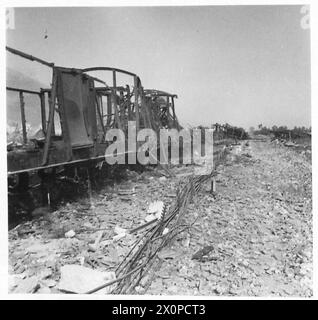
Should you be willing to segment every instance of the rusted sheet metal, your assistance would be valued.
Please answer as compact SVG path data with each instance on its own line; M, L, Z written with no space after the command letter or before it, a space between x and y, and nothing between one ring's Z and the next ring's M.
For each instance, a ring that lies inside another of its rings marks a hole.
M63 69L57 69L59 73L59 77L58 96L60 100L59 107L60 112L65 114L61 118L64 120L65 126L63 134L67 132L69 136L66 140L70 139L70 144L72 148L79 147L87 147L93 145L93 135L90 135L91 131L89 127L91 124L89 120L92 117L88 117L90 104L86 103L90 101L89 96L89 82L83 79L82 74L73 74ZM92 111L94 114L94 108Z

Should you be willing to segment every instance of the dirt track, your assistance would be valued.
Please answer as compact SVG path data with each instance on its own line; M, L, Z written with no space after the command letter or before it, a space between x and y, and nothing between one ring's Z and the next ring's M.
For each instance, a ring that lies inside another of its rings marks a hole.
M188 234L184 233L169 247L164 249L160 254L163 263L158 271L154 274L150 288L139 288L142 294L214 295L263 296L271 295L292 296L310 296L312 292L312 229L311 168L306 154L268 142L250 142L250 146L234 147L226 162L218 168L216 196L210 194L208 185L194 200L190 206L186 216L189 222L197 218L197 222ZM49 216L44 216L22 225L17 229L10 231L10 273L15 275L10 289L15 292L23 291L49 293L59 292L56 288L60 277L59 270L62 265L83 263L87 266L101 270L111 270L126 253L135 239L132 235L114 244L106 243L114 234L114 226L130 229L144 221L149 203L156 200L162 200L168 204L174 199L176 186L191 167L173 168L177 176L169 179L162 177L157 170L139 175L133 172L128 174L129 180L92 196L91 205L84 199L76 203L67 204ZM93 252L87 249L88 243L92 243L96 237L96 228L105 228L103 247ZM210 245L210 252L199 261L190 259L197 251ZM133 196L122 196L118 190L123 188L129 190L134 189ZM76 236L69 239L64 237L64 233L70 229L75 230ZM27 229L31 233L24 233Z

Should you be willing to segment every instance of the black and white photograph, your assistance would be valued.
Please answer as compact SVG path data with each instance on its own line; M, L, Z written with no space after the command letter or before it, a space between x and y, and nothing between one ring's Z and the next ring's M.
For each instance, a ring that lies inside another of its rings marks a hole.
M314 298L314 238L312 125L312 51L311 4L243 4L223 5L187 3L123 4L118 5L81 3L77 6L53 6L42 3L2 7L5 17L2 84L5 105L2 109L3 133L1 201L3 205L1 245L6 253L1 255L1 281L8 299L20 295L36 299L58 297L99 295L105 297L175 297L302 299Z

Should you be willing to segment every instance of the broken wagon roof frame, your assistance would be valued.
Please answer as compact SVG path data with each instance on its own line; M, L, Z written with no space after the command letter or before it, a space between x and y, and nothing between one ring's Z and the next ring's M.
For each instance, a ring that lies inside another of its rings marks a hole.
M44 60L16 49L6 46L6 50L13 54L17 55L28 60L37 62L51 68L57 67L54 63L50 62ZM113 71L126 74L135 77L139 78L137 74L122 69L110 67L92 67L80 69L78 68L74 68L60 67L58 68L63 68L71 70L75 72L77 71L80 72L101 71L101 70L108 71ZM97 78L91 77L95 80L101 82L105 84L105 82Z
M164 91L153 89L145 89L144 91L145 95L160 96L166 96L178 98L179 97L175 94L172 94Z
M125 70L117 68L111 67L92 67L80 69L76 68L58 67L59 68L63 68L68 69L75 72L83 72L81 73L96 71L108 71L122 73L133 77L137 77L138 81L141 82L139 76L136 74L132 72ZM47 66L51 68L57 67L53 62L49 62L19 50L6 46L6 50L13 54L17 55L28 60L34 61ZM146 89L144 90L145 94L149 94L159 96L167 96L174 97L178 98L176 94L171 94L163 91L152 89ZM87 75L96 81L102 83L108 87L106 83L102 80L95 77L90 76L92 75Z
M139 78L137 74L121 69L117 68L109 67L92 67L88 68L80 69L84 72L101 71L113 71L126 74L127 75L129 75L133 77L137 77Z

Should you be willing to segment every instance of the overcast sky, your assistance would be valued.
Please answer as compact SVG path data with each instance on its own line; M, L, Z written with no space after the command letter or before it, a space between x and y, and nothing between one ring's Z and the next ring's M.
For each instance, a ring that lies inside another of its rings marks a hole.
M223 6L221 7L173 7L121 8L20 8L15 10L15 30L7 30L7 45L63 66L75 67L104 66L117 67L137 73L140 77L145 88L155 88L178 94L176 105L177 114L182 124L207 125L217 122L225 122L247 128L261 123L265 125L310 126L310 30L301 29L300 21L303 15L300 11L301 6ZM49 81L49 70L34 63L26 63L23 59L7 54L7 66L12 69L16 69L29 76L36 77L40 82Z

